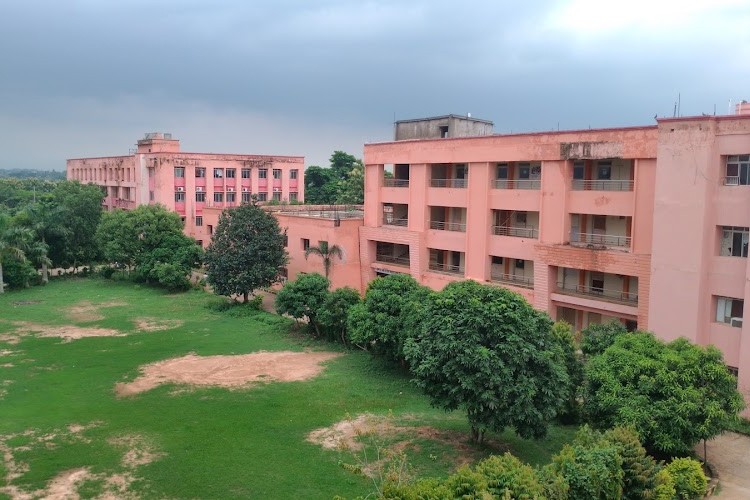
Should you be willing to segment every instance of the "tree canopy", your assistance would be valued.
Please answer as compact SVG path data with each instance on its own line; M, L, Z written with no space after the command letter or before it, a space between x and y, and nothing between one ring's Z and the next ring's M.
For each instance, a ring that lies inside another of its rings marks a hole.
M426 296L421 326L413 337L408 339L404 351L417 383L430 398L433 405L447 410L465 409L467 413L474 440L481 442L486 429L499 432L511 426L518 435L527 438L545 436L548 425L568 398L569 380L560 346L550 332L552 322L548 316L535 310L519 295L502 288L484 285L469 280L449 284L443 291Z
M737 381L729 372L718 349L712 346L703 347L692 344L684 338L666 344L647 332L637 332L632 334L618 336L612 345L601 354L590 359L586 367L586 379L584 393L584 410L588 420L597 426L606 428L618 425L631 426L638 431L647 449L665 455L688 454L700 439L708 439L722 432L745 405L737 389Z
M308 167L305 171L305 201L309 204L360 204L364 202L364 166L361 161L352 155L341 151L336 151L330 156L329 167L325 168L315 165Z
M297 279L289 282L278 292L275 303L276 309L279 314L287 314L296 319L302 319L307 318L310 328L315 332L315 336L321 336L321 327L318 319L318 315L328 294L328 288L330 284L327 278L317 273L305 273L299 275Z
M259 288L268 286L277 281L281 270L288 260L284 245L284 236L275 217L254 204L249 204L224 210L220 217L211 242L206 252L205 259L209 284L214 288L215 293L226 296L241 295L246 302L250 293Z

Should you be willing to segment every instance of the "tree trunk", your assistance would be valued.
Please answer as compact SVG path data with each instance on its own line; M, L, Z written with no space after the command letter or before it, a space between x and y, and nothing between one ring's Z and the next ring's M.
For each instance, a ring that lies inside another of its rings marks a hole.
M472 425L471 429L472 441L477 444L482 444L484 436L484 430L478 428Z
M0 261L0 294L4 293L4 286L3 275L2 264Z
M42 273L42 284L45 285L48 283L49 279L48 274L48 270L46 262L43 262L41 267Z
M247 303L249 299L249 293L248 291L244 291L243 294L243 303Z

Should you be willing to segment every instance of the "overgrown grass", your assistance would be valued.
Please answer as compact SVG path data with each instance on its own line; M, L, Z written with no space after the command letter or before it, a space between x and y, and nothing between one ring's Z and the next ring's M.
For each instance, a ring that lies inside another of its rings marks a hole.
M175 385L165 385L133 397L116 398L114 384L136 378L140 365L184 355L242 354L265 350L341 349L290 335L291 320L257 311L217 311L208 306L218 299L197 290L175 295L125 282L118 283L97 279L72 279L0 296L0 349L14 352L0 356L0 388L7 392L0 399L0 434L14 450L15 461L27 464L29 469L11 482L26 492L45 488L48 481L64 471L85 466L100 474L126 472L122 463L123 448L111 443L116 438L133 434L143 437L161 457L136 469L131 491L144 497L175 498L330 498L337 494L352 497L371 491L371 481L339 467L340 453L327 451L305 440L309 432L361 413L409 415L413 425L425 425L469 435L464 415L431 409L426 399L409 383L408 376L361 352L350 352L329 362L323 374L306 382L270 383L243 390L204 388L175 392ZM530 463L545 463L573 434L572 428L553 428L549 438L538 443L521 440L509 433L491 437L491 447L474 449L472 458L481 458L492 452L509 450ZM17 345L4 342L1 335L14 332L18 321L55 325L111 327L129 335L121 337L84 338L70 342L26 334ZM419 474L445 475L455 466L450 446L423 439L407 452ZM122 304L99 309L104 319L77 323L66 316L71 306L85 302ZM136 330L135 318L183 321L180 327L142 334ZM84 482L80 491L88 497L97 495L105 485L101 478ZM77 440L68 429L73 424L88 426ZM0 464L0 474L6 482L6 464Z
M727 430L750 436L750 419L740 417L729 426Z

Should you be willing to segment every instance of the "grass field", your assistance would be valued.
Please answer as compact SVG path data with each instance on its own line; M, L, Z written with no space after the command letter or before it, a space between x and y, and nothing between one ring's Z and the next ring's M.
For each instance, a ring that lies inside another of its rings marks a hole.
M461 454L472 459L507 450L532 463L544 463L572 436L573 428L553 428L548 439L540 442L523 441L508 433L491 437L490 445L478 450L467 445L468 430L464 415L431 409L426 399L411 386L407 376L361 352L348 352L325 363L325 369L315 378L297 382L272 382L241 389L195 388L166 384L130 397L116 397L115 384L135 380L142 365L194 353L200 356L242 354L264 351L336 350L337 346L309 341L294 332L290 321L264 312L246 319L212 311L205 305L218 299L197 290L175 296L133 284L81 279L56 281L44 286L0 295L0 451L6 457L0 467L4 493L8 498L23 492L51 492L50 488L74 485L85 498L110 490L142 497L175 498L330 498L336 494L351 497L372 491L371 481L341 468L339 463L356 461L348 452L327 450L305 439L311 431L365 413L384 415L392 412L394 420L408 426L430 426L454 437L456 445L418 435L405 450L417 473L438 476L452 470ZM113 337L92 337L69 340L18 332L63 325L112 329L128 335ZM134 319L145 318L174 327L148 332L138 331ZM74 314L85 303L89 313ZM88 475L76 478L74 471L84 470Z

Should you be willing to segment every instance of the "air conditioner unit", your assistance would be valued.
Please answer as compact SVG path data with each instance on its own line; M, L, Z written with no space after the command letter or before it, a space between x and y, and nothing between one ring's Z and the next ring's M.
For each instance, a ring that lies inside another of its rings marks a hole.
M232 187L228 187L227 190L229 192L234 192L235 189Z
M180 192L184 192L184 187L180 186L181 187L177 187L177 191Z
M743 318L739 317L732 317L730 320L730 326L735 327L742 327L743 322Z
M275 192L280 192L281 190L282 189L278 187L274 187L273 190Z
M200 186L197 186L196 188L196 192L203 192L204 188Z
M249 188L245 187L243 187L242 190L242 192L249 192Z

